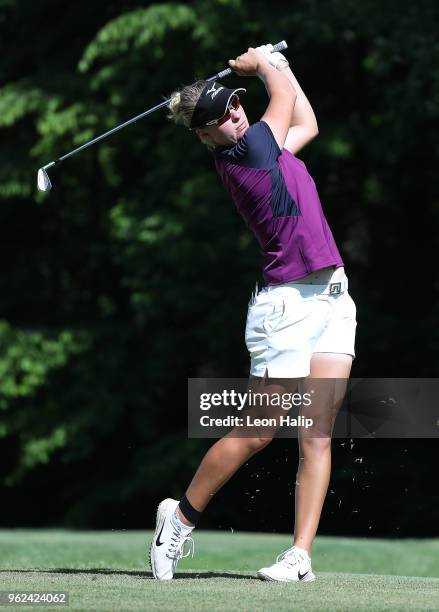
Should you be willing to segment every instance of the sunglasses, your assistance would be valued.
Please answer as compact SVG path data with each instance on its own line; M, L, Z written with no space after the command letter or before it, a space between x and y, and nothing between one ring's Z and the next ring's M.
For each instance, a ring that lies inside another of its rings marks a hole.
M231 115L231 110L238 110L240 106L240 101L238 95L235 94L230 101L227 108L226 112L223 116L218 119L213 120L207 123L206 126L219 126L223 124L229 120Z

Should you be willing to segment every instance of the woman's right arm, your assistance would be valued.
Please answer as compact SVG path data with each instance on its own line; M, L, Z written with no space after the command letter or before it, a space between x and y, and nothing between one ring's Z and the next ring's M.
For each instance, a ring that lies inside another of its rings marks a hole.
M250 47L248 52L229 62L230 65L238 75L245 76L257 75L263 80L270 99L268 106L261 120L268 124L280 149L283 148L292 120L297 95L293 85L285 75L271 66L262 53Z
M261 119L269 125L280 149L282 150L286 141L292 121L297 94L292 84L286 76L286 75L272 67L265 59L264 64L262 61L258 70L258 74L263 81L270 99L267 109ZM278 76L282 77L280 80Z
M291 69L287 66L278 68L289 79L296 91L297 95L297 99L294 110L292 123L285 141L284 148L288 150L295 155L298 152L319 133L317 121L312 107Z

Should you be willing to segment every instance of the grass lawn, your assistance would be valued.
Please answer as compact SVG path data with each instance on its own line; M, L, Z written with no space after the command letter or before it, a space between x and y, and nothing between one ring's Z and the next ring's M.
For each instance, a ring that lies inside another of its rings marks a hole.
M304 611L393 611L439 610L439 540L382 540L351 538L317 537L313 550L313 570L317 577L314 583L287 584L263 582L256 579L256 570L273 562L278 554L291 545L290 535L198 531L194 533L195 557L181 560L175 580L168 582L153 581L150 569L146 564L150 532L79 532L64 530L0 530L0 590L27 591L68 591L70 596L68 610L105 610L218 611ZM39 606L26 606L27 610L55 609ZM6 609L23 610L9 605Z

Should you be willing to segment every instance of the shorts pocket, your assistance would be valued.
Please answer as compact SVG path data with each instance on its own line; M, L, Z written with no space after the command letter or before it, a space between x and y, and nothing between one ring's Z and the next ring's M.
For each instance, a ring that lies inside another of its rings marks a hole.
M267 296L259 296L254 304L249 306L247 317L246 332L246 340L247 346L251 343L259 342L278 328L281 324L285 315L285 303L283 299L278 297L275 299L267 299Z
M270 305L267 312L262 324L264 329L267 334L274 332L282 323L284 319L285 315L285 299L277 300L277 301Z

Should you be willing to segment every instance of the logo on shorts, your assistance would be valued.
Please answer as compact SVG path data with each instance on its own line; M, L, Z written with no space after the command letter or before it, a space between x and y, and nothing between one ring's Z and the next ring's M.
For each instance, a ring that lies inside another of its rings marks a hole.
M339 282L337 283L331 283L330 285L330 289L329 294L332 295L337 295L341 293L341 283Z

